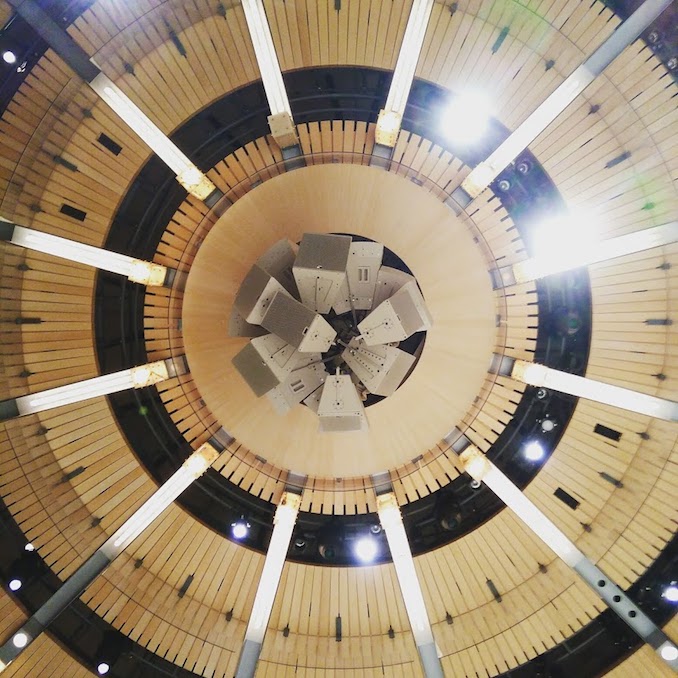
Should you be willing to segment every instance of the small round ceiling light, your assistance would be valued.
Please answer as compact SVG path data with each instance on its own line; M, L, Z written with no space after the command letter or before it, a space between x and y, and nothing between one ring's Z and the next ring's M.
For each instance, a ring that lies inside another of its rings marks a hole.
M666 661L673 661L678 659L678 649L676 646L669 643L665 643L660 650L660 654L662 658Z
M9 50L5 50L2 55L3 61L10 65L15 64L17 60L17 56L13 51Z
M378 545L375 539L370 536L364 536L357 540L354 547L354 552L359 561L365 564L373 562L377 556L378 552Z
M531 461L537 461L541 460L544 456L545 452L543 446L537 441L531 441L525 445L524 452L525 458Z
M14 578L9 583L9 589L14 592L18 591L22 586L22 583L20 579Z
M101 662L97 667L97 671L99 675L104 675L108 673L110 669L110 668L109 664L105 662Z
M12 637L12 642L15 647L20 649L25 647L28 642L28 635L23 632L18 632Z
M249 533L250 523L243 519L240 519L231 524L231 532L233 537L238 540L244 539Z

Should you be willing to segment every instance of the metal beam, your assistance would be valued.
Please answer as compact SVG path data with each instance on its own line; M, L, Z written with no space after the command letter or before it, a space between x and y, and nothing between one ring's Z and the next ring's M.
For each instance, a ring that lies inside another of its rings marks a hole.
M92 583L124 549L152 523L193 481L201 476L219 456L219 452L211 443L205 443L188 458L166 483L162 486L82 565L74 573L0 648L0 672L20 655L22 651L42 633L56 617Z
M453 194L461 204L478 196L497 176L506 167L545 130L585 88L615 59L671 4L672 0L647 0L625 21L530 115L516 129L487 159L475 167Z
M673 654L669 648L675 648L675 644L608 576L589 559L585 555L522 491L477 448L469 445L459 456L465 471L475 480L483 482L514 512L516 516L560 558L582 578L609 607L633 630L659 654L666 663L674 669L678 669L678 659L667 660L665 656Z

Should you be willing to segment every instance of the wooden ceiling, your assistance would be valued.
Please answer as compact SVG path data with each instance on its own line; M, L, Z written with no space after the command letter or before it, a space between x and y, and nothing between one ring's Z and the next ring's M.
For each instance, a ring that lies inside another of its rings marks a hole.
M572 635L604 608L598 599L506 510L461 540L415 559L445 670L449 676L495 675L532 658ZM150 151L49 50L27 76L0 122L0 211L24 225L97 245L104 242L112 217ZM642 42L633 44L531 147L567 201L596 215L603 236L624 234L673 219L678 207L678 114L673 83ZM96 613L148 649L203 676L232 676L264 557L224 539L175 505L81 596ZM526 492L622 588L634 583L675 532L678 431L675 425L581 401L557 451ZM0 429L1 490L6 506L39 553L61 578L67 577L156 488L120 431L104 398L3 423ZM225 3L225 18L216 3L96 1L68 30L110 77L167 133L210 103L259 77L239 4ZM565 0L521 4L479 1L435 5L416 76L455 90L469 83L492 88L500 121L513 129L619 22L606 7ZM420 676L421 672L392 567L325 568L286 563L264 647L260 676ZM2 398L13 397L97 375L92 326L94 273L84 267L4 245L0 249ZM674 245L592 266L593 334L587 376L677 400L678 352L675 325L646 325L648 318L671 318L678 309L678 246ZM341 10L315 0L265 2L282 69L351 64L392 70L410 5L382 0L344 2ZM420 176L444 188L462 179L468 168L431 142L403 131L395 149L404 177ZM257 139L223 160L208 174L220 188L236 199L281 156L270 139ZM362 123L326 121L299 129L306 153L370 153L374 129ZM403 503L435 490L457 471L445 450L435 445L418 465L394 468L396 494ZM236 441L220 472L268 499L279 497L285 476ZM471 216L497 258L508 264L525 256L496 200L486 191ZM534 347L534 286L507 290L507 354L528 359ZM189 375L163 384L160 392L191 441L201 442L219 426L213 414L181 399L196 386ZM148 294L147 340L151 357L182 349L182 338L171 322L179 301L164 289ZM319 480L305 493L303 510L349 512L375 510L373 492L359 481L341 489ZM520 385L499 377L472 426L472 440L486 450L520 396ZM155 258L162 263L190 265L185 252L206 211L190 198L174 217ZM10 675L29 675L53 651L63 675L78 675L70 658L45 637L10 668ZM4 634L21 618L6 594L2 601ZM95 141L103 131L124 148L116 157ZM574 511L552 495L560 486L582 502ZM87 212L82 224L59 212L64 203ZM189 56L182 58L168 38L168 25L181 38ZM599 422L622 434L617 442L593 433ZM334 641L334 618L341 613L344 624L343 642ZM500 50L491 50L503 25L511 28ZM195 576L185 598L176 594L188 574ZM485 580L492 579L504 598L495 602ZM15 324L18 317L41 317L42 324ZM77 172L53 161L57 154L77 166ZM608 483L600 471L623 481L623 488ZM86 470L65 483L64 474L79 467ZM632 154L625 162L607 165L625 151Z

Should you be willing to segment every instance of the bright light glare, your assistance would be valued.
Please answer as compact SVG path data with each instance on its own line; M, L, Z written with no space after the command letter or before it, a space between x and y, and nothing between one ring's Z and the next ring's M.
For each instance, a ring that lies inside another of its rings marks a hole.
M361 562L366 563L373 562L377 555L378 551L378 546L376 540L371 537L366 536L357 540L355 544L354 551L356 556Z
M101 675L107 674L110 668L109 664L105 662L101 662L97 667L97 672Z
M661 649L660 653L662 658L667 661L673 661L678 659L678 649L673 645L669 644L665 644Z
M16 63L17 59L16 55L13 51L9 50L5 50L7 51L4 51L2 56L4 62L11 65L12 64Z
M531 441L525 446L524 451L524 455L528 460L533 461L537 461L541 460L544 456L544 450L541 444L537 441Z
M595 219L583 212L571 211L545 218L533 224L529 238L529 243L532 255L536 257L551 260L555 263L572 258L575 259L581 255L582 250L593 247L599 240L598 226Z
M35 550L35 548L33 544L31 543L27 543L24 548L25 548L26 551L31 552Z
M248 535L249 529L249 523L243 520L239 520L232 524L232 536L236 539L242 539Z
M667 600L671 602L678 602L678 586L674 585L670 585L665 588L662 596Z
M21 588L22 584L21 580L14 578L16 579L12 579L9 583L9 589L12 591L17 591Z
M478 141L486 133L492 113L490 99L487 94L477 91L467 91L456 96L444 111L441 118L441 127L443 132L451 142L463 145L470 145Z
M27 634L23 632L19 632L14 635L12 639L14 646L18 648L22 648L26 646L28 642L28 638Z

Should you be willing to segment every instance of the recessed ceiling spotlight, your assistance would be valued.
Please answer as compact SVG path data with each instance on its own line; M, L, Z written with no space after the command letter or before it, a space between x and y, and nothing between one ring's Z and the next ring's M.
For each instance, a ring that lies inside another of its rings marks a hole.
M97 667L97 671L99 675L103 675L107 674L110 668L109 664L105 662L101 662Z
M355 554L359 561L363 563L369 563L373 562L377 555L378 551L378 545L375 539L369 536L364 536L357 540L354 547Z
M13 636L12 641L13 645L18 648L22 648L26 646L28 642L28 635L23 632L18 632Z
M676 583L672 583L672 584L666 587L662 593L662 597L671 602L678 602L678 587Z
M243 519L240 519L232 523L231 528L231 533L234 538L239 540L244 538L248 535L250 527L250 523Z
M544 418L541 422L540 426L542 431L546 433L550 432L554 430L556 426L556 422L548 418Z
M22 587L22 583L20 579L14 578L9 583L9 589L14 592L19 590Z
M31 552L35 551L35 548L33 544L29 542L29 543L26 544L24 548L26 552Z
M16 63L17 59L16 55L13 51L9 50L5 50L2 55L3 61L8 64L12 64Z
M537 441L531 441L525 445L524 450L524 454L525 458L531 461L537 461L541 460L544 456L545 452L543 446Z
M673 661L678 659L678 648L670 643L665 643L661 648L660 653L661 657L666 661Z
M467 146L476 143L486 133L492 113L490 99L487 94L475 90L461 93L454 97L442 114L440 124L441 130L452 143Z

